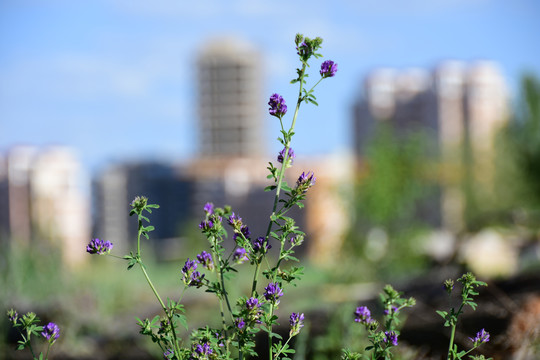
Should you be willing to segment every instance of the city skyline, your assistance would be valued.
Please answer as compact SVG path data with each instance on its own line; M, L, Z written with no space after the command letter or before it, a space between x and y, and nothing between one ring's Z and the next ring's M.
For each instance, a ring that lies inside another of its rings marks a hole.
M534 46L534 39L540 28L536 19L540 6L532 1L505 2L485 0L467 1L424 1L345 2L329 9L323 2L267 3L260 1L234 1L226 5L218 1L203 1L186 7L177 2L165 1L151 5L144 1L88 2L73 3L59 0L46 3L3 1L0 8L0 152L19 144L37 145L60 144L77 148L83 164L93 173L111 161L136 160L141 157L162 160L186 160L196 156L198 149L195 57L203 45L218 34L232 34L253 44L263 55L263 104L274 91L282 94L289 103L294 101L297 86L288 85L298 64L293 43L294 34L299 31L308 36L321 36L324 40L322 54L338 63L339 73L318 89L319 107L307 106L303 108L293 146L298 156L323 155L352 149L352 106L360 94L362 79L370 70L381 66L430 68L446 58L466 61L487 59L499 63L509 86L511 95L515 98L520 74L525 71L540 73L540 49ZM280 150L274 140L279 128L263 106L260 110L264 120L270 155ZM312 81L317 73L318 63L312 66Z

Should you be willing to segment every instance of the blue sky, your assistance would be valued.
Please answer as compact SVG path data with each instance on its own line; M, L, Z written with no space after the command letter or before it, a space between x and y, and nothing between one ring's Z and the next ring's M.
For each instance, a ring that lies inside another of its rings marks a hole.
M293 40L295 33L301 32L308 36L321 36L324 40L322 52L325 58L335 60L340 68L336 77L326 81L316 90L320 107L304 107L299 119L294 147L297 154L318 155L343 151L351 146L351 105L360 94L362 79L369 70L379 66L431 68L441 60L450 59L469 61L486 59L499 62L512 95L516 93L519 77L526 70L540 75L540 2L535 0L383 0L316 1L203 0L197 1L165 0L0 0L0 152L18 144L62 144L75 147L87 168L93 172L108 162L137 157L185 160L197 153L197 104L194 67L196 54L208 39L223 34L236 35L254 44L264 56L265 100L274 92L282 93L289 104L293 104L297 89L288 83L294 76L297 63ZM267 115L268 151L278 151L276 119Z

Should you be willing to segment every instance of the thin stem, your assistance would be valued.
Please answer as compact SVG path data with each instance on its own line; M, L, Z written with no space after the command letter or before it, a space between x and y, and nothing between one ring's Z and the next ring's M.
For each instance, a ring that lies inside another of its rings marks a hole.
M139 216L138 223L138 229L137 246L137 256L140 257L141 253L140 242L140 238L142 233L141 228L143 227L142 225L142 221L140 217Z
M270 360L273 358L272 341L272 325L270 323L269 329L268 336L268 340L269 358ZM270 308L270 316L271 318L274 310L274 306L273 303L271 303Z
M172 316L167 309L167 308L157 291L150 278L140 258L137 259L137 260L150 288L151 288L153 292L160 304L170 324L173 337L174 341L174 348L175 354L179 354L178 342L175 328L174 328Z
M452 350L454 341L455 333L457 325L457 319L461 312L464 305L464 303L462 302L455 316L455 320L452 326L451 336L449 346L447 357L448 360L452 360L453 358L450 357Z
M451 335L448 352L447 359L450 360L451 360L451 352L453 345L455 333L456 328L456 324L455 323L452 327Z
M291 339L292 337L289 336L287 340L283 345L280 350L280 351L275 354L274 357L276 360L278 357L282 352L284 348L285 350L285 348Z
M220 273L221 277L221 284L223 292L223 295L225 299L227 306L228 309L232 320L234 321L234 319L232 313L232 309L229 301L227 292L225 288L225 283L223 274L223 270L221 269Z
M49 342L46 353L45 358L45 360L49 359L48 358L48 354L52 344Z

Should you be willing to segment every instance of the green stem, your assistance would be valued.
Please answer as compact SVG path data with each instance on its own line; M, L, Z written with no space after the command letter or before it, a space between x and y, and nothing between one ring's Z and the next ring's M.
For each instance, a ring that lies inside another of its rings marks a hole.
M447 359L449 360L453 359L449 356L451 356L451 352L453 345L455 335L456 325L455 323L452 327L451 335L448 352Z
M285 344L284 343L280 350L280 351L275 354L274 357L276 359L278 359L278 357L289 342L291 338L290 336L289 336Z
M232 313L232 309L229 300L227 292L225 288L225 284L224 277L222 269L220 272L221 278L221 284L223 292L223 295L225 299L228 310L232 320L234 321L234 319Z
M52 344L49 342L46 353L45 358L45 360L49 359L48 358L48 354Z
M178 342L175 328L174 328L172 316L167 309L167 308L157 291L150 278L140 258L137 258L137 260L150 288L151 288L155 296L159 302L170 324L173 337L174 341L174 348L175 354L179 354Z
M142 220L139 216L138 223L138 229L137 246L137 256L140 257L141 253L140 243L140 239L142 232L141 230L142 226Z
M267 358L271 360L273 358L272 341L272 324L270 323L269 325L268 340L269 358ZM271 303L270 308L270 318L272 317L274 309L274 307L273 303Z
M256 295L256 291L258 275L260 268L261 261L257 261L256 266L254 273L252 284L252 289L251 293L253 297Z
M31 355L32 353L32 359L36 359L36 355L34 353L34 349L32 348L32 344L30 341L30 339L32 335L30 332L31 331L26 330L26 338L20 330L19 333L23 338L23 339L26 344L27 341L28 345L28 350L29 348ZM26 340L27 338L28 340L28 341Z
M464 303L462 302L455 316L455 320L453 321L451 334L448 352L447 357L448 360L452 360L453 358L454 357L450 358L452 350L455 336L455 333L457 325L457 321L458 317L461 313Z

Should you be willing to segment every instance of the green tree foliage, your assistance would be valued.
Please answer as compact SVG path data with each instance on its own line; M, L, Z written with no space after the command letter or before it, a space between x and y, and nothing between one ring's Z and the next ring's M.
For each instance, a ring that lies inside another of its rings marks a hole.
M497 188L496 207L501 215L496 218L499 222L506 222L525 221L532 226L537 222L540 212L540 81L534 75L526 75L522 77L520 95L518 99L510 121L498 136L497 147L497 173L496 184Z

